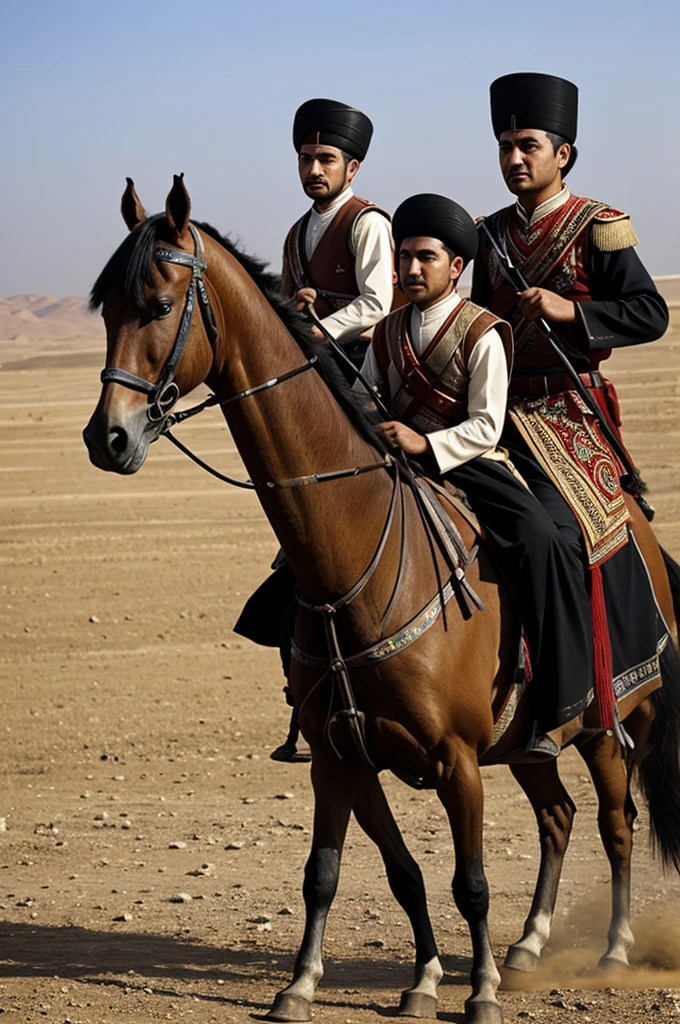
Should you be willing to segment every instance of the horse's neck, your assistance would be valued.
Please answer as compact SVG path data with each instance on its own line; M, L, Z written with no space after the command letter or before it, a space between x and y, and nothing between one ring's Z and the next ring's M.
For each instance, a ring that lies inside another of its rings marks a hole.
M313 595L342 592L352 586L376 548L388 508L392 483L383 469L354 478L308 486L259 490L259 498L303 588ZM224 413L251 479L277 481L375 463L381 457L356 431L317 372L309 370L258 395L229 404ZM210 382L219 398L230 397L303 365L307 357L246 272L220 248L212 247L208 257L209 279L217 295L224 328L219 342L214 377Z

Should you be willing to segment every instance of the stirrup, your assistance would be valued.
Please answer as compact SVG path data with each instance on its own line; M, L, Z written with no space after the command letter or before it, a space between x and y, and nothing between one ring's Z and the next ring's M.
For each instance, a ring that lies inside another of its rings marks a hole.
M560 747L553 738L546 733L539 729L538 725L534 723L531 736L525 748L525 754L532 759L537 761L554 759L558 757L560 753Z

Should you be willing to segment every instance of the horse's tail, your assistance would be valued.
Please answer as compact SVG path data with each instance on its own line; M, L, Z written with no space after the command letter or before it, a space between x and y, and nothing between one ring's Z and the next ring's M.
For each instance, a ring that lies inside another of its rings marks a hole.
M650 697L655 715L643 756L638 769L640 786L649 808L652 842L654 850L660 855L664 866L672 866L680 873L680 658L671 638L662 656L662 688L655 691ZM680 566L662 549L672 594L676 620L680 623Z

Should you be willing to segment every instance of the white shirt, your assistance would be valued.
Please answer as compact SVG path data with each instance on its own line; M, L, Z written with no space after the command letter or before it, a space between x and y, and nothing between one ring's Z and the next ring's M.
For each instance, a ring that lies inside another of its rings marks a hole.
M529 216L522 206L518 199L516 203L516 209L520 222L525 229L532 226L540 219L564 205L570 197L570 191L565 184L562 189L556 194L537 206Z
M505 352L499 333L493 327L483 335L474 347L468 366L470 377L467 397L468 419L457 425L430 432L427 437L439 470L443 474L476 457L486 455L495 448L501 436L506 412L508 385L508 370ZM462 299L455 290L451 294L422 312L414 305L411 312L410 333L413 346L418 356L423 353L445 321ZM368 349L361 372L371 385L380 388L385 384L372 346ZM359 381L352 388L359 393L365 393Z
M383 214L369 209L355 221L349 242L350 250L355 257L355 274L360 295L345 307L326 317L321 322L337 341L346 344L356 340L364 332L369 331L390 311L393 292L393 250L390 223ZM354 194L352 188L348 187L321 214L313 208L306 229L305 248L306 258L310 259L328 227L338 211Z

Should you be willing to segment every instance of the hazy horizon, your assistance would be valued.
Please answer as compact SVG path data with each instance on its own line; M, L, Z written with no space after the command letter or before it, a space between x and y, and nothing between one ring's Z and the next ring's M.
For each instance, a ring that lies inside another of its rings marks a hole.
M278 268L287 227L309 206L298 181L291 135L292 118L298 104L317 94L360 106L373 120L376 134L354 190L390 211L411 192L434 191L452 196L476 216L511 202L500 176L488 108L488 86L494 77L515 70L545 71L572 79L580 88L579 159L568 183L575 193L593 196L629 213L641 243L638 250L652 275L680 273L680 205L674 172L680 158L675 109L680 92L680 15L668 5L648 5L645 12L631 2L588 5L580 0L566 8L543 10L533 24L497 0L457 14L451 5L438 0L417 11L402 0L389 5L351 2L339 13L263 2L241 7L209 0L194 10L172 0L162 6L125 0L108 9L68 0L58 7L42 1L4 8L0 76L6 98L2 187L5 234L0 261L0 294L84 295L126 231L118 209L127 174L133 178L148 212L161 210L174 173L184 171L196 219L208 221Z

